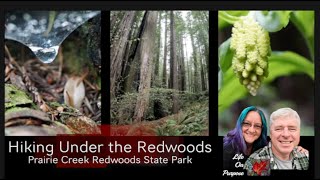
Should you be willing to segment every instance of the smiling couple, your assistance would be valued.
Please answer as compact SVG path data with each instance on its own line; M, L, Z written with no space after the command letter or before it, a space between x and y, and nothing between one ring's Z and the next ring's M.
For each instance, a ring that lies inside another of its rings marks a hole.
M227 134L224 138L224 168L230 167L230 159L236 154L244 154L245 157L243 161L244 163L243 169L247 170L247 175L253 176L256 175L270 175L270 169L284 169L307 170L309 165L308 151L297 145L300 143L300 118L297 112L289 108L282 108L277 110L271 114L269 123L270 137L270 143L267 142L267 126L266 119L262 111L253 106L251 106L244 109L238 118L236 127Z

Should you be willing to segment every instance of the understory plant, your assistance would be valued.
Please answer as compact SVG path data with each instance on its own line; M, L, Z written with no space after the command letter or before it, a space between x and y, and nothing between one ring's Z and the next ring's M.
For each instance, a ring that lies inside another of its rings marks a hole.
M222 43L219 48L219 83L218 87L219 97L219 112L222 112L236 102L248 96L258 96L261 88L264 84L268 84L272 82L277 78L283 76L289 76L295 74L306 74L314 81L314 11L219 11L219 31L223 30L227 27L231 26L231 34L229 38ZM306 46L309 51L309 56L307 57L292 51L274 51L272 48L273 45L270 37L272 33L277 33L285 29L291 22L299 31L305 41L301 46Z

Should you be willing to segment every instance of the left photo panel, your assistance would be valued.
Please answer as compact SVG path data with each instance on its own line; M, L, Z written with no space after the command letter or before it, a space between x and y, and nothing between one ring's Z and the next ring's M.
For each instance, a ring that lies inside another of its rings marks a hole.
M60 134L100 134L101 114L101 81L100 77L101 59L101 11L5 11L5 41L4 45L5 55L5 136L54 136Z

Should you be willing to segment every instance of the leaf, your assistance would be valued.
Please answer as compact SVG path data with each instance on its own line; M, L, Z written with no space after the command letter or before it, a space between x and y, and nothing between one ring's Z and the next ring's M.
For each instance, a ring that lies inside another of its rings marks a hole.
M219 18L218 19L218 26L219 30L223 30L221 29L228 27L230 25L232 25L237 18L235 17L245 16L247 15L249 11L219 11L218 14Z
M269 74L268 78L263 81L263 83L270 83L275 79L282 76L289 76L295 74L299 74L303 73L309 75L314 81L314 64L309 60L293 52L286 51L284 52L273 52L269 60ZM219 112L223 111L237 101L243 98L248 95L248 93L244 86L240 84L238 79L233 72L231 68L224 74L223 84L219 92L218 98L219 104Z
M218 13L219 19L220 19L225 21L230 24L233 24L240 19L239 18L238 16L234 16L231 14L230 14L226 11L221 11Z
M292 15L292 19L296 19L294 21L294 23L300 31L302 33L306 35L308 36L306 37L313 37L314 33L314 11L294 11Z
M275 32L279 31L288 25L290 19L290 15L291 11L270 11L266 12L262 11L254 11L254 16L261 26L269 32Z
M259 175L260 177L261 175L261 173L267 169L267 166L270 162L267 160L262 160L259 162L255 162L253 165L253 171Z
M314 80L314 73L315 75L314 69L314 65L311 61L300 55L293 52L287 51L283 51L285 52L273 52L273 53L269 60L269 73L270 71L268 78L264 81L269 82L273 81L276 78L280 76L288 76L294 74L299 74L303 73L308 75L310 78Z
M236 101L243 98L246 95L247 91L244 86L242 86L239 82L238 78L235 75L231 68L225 73L223 73L224 75L224 77L221 89L220 89L218 97L219 107L219 112L221 112L223 111Z
M167 125L176 125L176 121L175 120L171 120L171 119L167 121Z
M222 71L225 72L229 69L232 63L232 60L234 52L230 49L230 45L231 39L230 37L229 39L222 43L219 48L218 50L219 60L219 65Z
M297 28L306 41L307 44L310 52L311 58L314 59L314 24L315 26L314 19L314 11L294 11L291 16L291 20L293 23Z

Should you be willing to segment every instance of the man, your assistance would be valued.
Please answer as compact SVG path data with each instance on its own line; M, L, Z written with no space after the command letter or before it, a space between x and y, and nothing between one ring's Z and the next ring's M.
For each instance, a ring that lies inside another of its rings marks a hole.
M297 146L300 140L300 118L297 112L289 108L281 108L271 114L270 119L269 127L270 131L270 138L271 140L268 145L260 149L255 152L249 157L245 163L244 167L247 171L247 175L270 175L270 169L286 169L307 170L309 165L308 153L298 152L297 150Z

